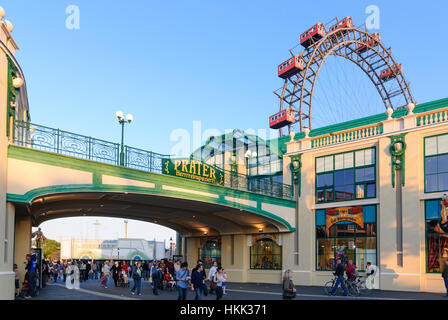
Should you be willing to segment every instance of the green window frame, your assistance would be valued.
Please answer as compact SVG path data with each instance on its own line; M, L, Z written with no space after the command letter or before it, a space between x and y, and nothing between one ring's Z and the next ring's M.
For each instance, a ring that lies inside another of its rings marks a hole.
M448 191L448 165L444 165L443 162L448 162L448 134L442 134L426 137L424 139L424 187L425 193L439 192Z
M315 160L315 203L324 203L346 201L362 199L376 198L376 189L377 185L376 180L376 147L372 147L318 157Z
M357 267L357 271L365 271L365 266L368 261L377 265L378 262L377 209L376 205L363 206L363 214L365 223L364 230L354 223L348 222L339 222L330 227L328 235L324 236L319 236L321 230L326 229L325 224L326 221L315 221L315 271L332 271L335 269L329 266L330 264L328 260L326 267L320 267L319 261L324 258L331 255L324 255L328 248L324 248L324 254L320 257L321 250L320 247L323 244L327 244L330 249L329 253L332 254L333 264L338 255L338 244L348 242L353 242L354 246L346 257L352 259ZM336 232L337 227L339 232L344 233L344 227L347 234L343 235L334 235ZM365 248L359 248L358 243L365 243ZM325 209L316 210L316 218L319 211L325 211ZM359 266L357 260L363 261ZM369 245L375 249L367 248ZM374 254L371 250L375 250Z

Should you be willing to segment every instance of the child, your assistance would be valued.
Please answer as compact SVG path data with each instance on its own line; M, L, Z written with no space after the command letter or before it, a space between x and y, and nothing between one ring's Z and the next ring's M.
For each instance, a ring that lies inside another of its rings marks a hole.
M222 284L223 294L226 294L226 285L227 275L224 269L222 270L223 272L223 277Z
M15 274L15 296L19 296L20 294L20 289L19 280L20 280L18 268L17 264L14 264L13 266L13 270Z

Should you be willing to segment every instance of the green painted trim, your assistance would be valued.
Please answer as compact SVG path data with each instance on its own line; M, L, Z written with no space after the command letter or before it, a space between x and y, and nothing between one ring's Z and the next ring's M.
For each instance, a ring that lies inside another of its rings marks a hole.
M405 133L397 135L393 136L390 136L391 142L389 150L392 156L391 159L392 163L391 164L392 187L395 188L395 174L396 170L401 169L402 171L402 186L405 186L405 152L406 148L405 135L408 133ZM394 148L395 144L400 142L401 144L402 142L402 150L399 152L395 152ZM397 165L396 161L400 161L399 165L398 163Z
M336 132L347 130L379 123L388 119L386 113L382 113L366 117L348 121L315 129L311 130L308 137L312 138ZM448 98L445 98L416 105L413 111L414 114L418 114L443 108L448 107ZM290 136L284 136L279 138L268 140L271 141L277 141L280 150L286 150L286 143L290 141ZM395 110L391 117L396 119L404 116L408 113L406 108ZM305 138L305 134L301 132L295 134L294 140L297 141Z
M188 200L192 200L215 204L244 210L270 218L285 225L291 233L296 230L286 220L270 212L261 209L261 202L257 202L257 207L250 206L225 200L223 196L217 199L205 196L179 192L179 191L162 190L161 188L154 188L156 189L131 186L113 185L85 185L79 184L77 185L60 185L37 188L29 191L23 195L7 193L7 201L18 203L29 203L36 197L48 194L79 192L116 192L123 193L123 192L144 194L151 195L156 195L164 197L178 198Z
M255 201L259 201L286 207L295 207L295 201L286 199L277 198L265 195L243 191L222 186L207 184L191 180L154 173L102 163L47 152L13 145L9 145L8 152L8 157L21 160L34 162L89 172L93 172L94 180L96 175L108 175L145 182L155 183L157 185L165 184L183 188L218 194L218 195L231 196L242 199Z
M13 108L11 104L15 103L17 95L19 94L20 89L14 88L13 83L13 77L18 74L18 69L13 62L11 58L7 55L8 64L7 83L7 98L6 113L7 111L6 118L6 135L8 138L10 134L10 130L11 124L14 128L15 115L16 115L14 106ZM10 122L11 115L13 119L13 123Z

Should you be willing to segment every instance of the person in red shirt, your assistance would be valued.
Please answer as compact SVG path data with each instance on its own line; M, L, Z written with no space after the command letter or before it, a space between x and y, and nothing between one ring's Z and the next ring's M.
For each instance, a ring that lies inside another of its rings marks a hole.
M129 265L125 262L127 261L123 261L121 267L124 272L125 270L126 275L130 274L129 273Z
M354 281L356 278L356 274L355 276L356 271L356 267L351 259L350 258L347 262L346 269L347 279L350 281Z

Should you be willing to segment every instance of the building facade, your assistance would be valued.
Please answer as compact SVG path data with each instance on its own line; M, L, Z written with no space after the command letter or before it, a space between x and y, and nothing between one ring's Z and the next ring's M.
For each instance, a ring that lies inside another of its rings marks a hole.
M377 288L388 290L401 290L443 292L444 288L440 274L448 254L448 217L447 213L448 173L448 99L443 99L360 119L338 124L270 141L282 154L282 181L295 186L298 200L296 212L297 228L295 232L265 233L261 229L258 234L230 235L186 239L186 257L191 264L198 258L220 261L230 275L231 281L280 283L283 269L293 269L296 284L307 285L322 285L332 278L332 271L336 258L344 260L352 259L361 273L365 270L367 261L378 267ZM247 162L238 165L239 171L250 173L245 166ZM212 243L215 249L214 254L205 255ZM297 161L297 169L293 175L292 161ZM242 154L251 148L249 143L243 147Z
M123 239L111 240L89 239L71 239L61 239L61 259L70 259L123 260L159 260L165 258L165 242L155 241L149 241L142 239Z

